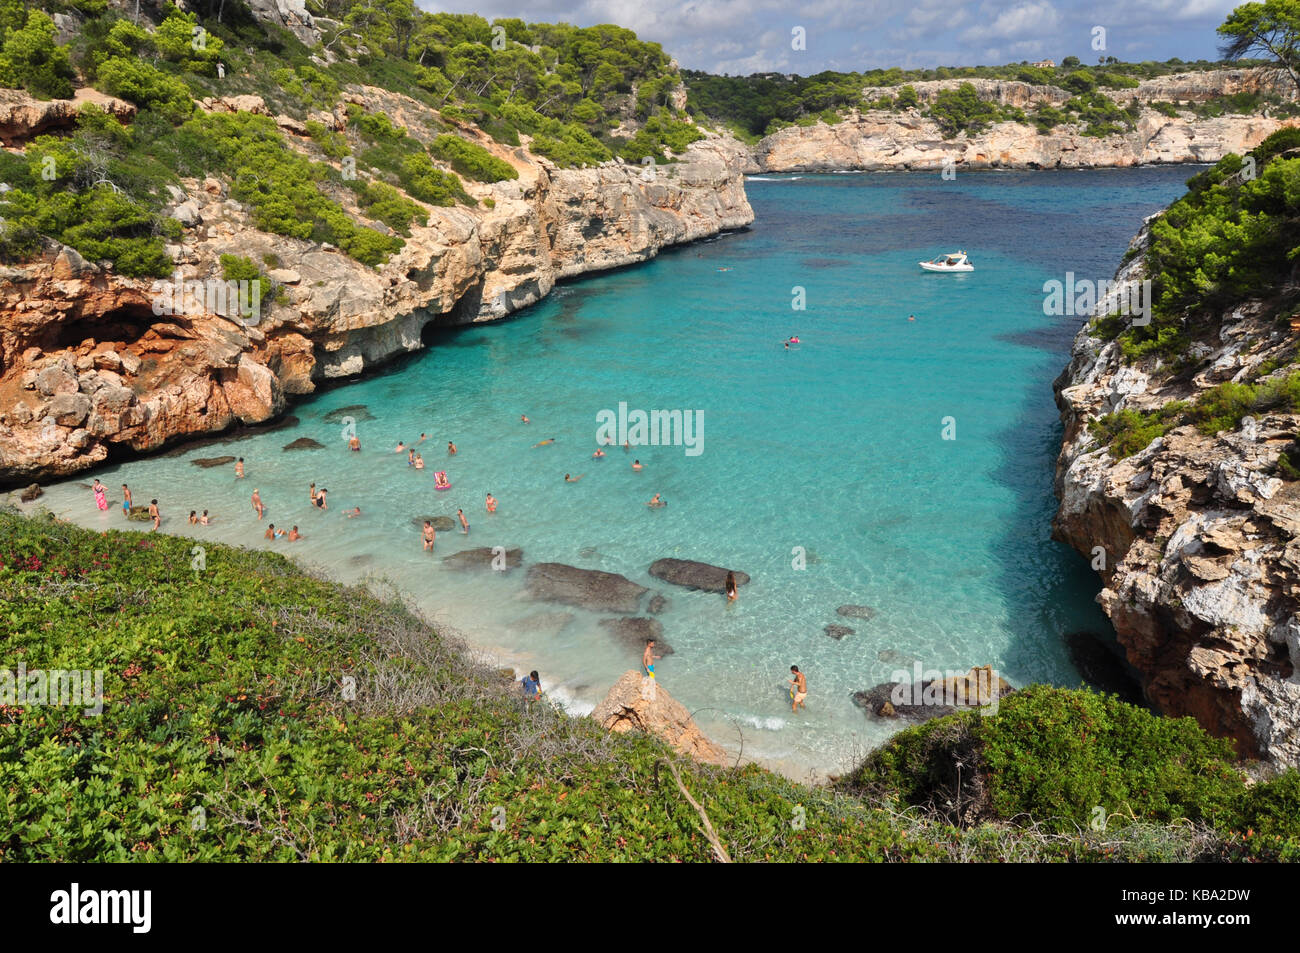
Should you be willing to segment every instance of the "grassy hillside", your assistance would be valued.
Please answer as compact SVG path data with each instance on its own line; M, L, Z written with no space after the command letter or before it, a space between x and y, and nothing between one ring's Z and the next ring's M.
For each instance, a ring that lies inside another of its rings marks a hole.
M52 520L0 512L0 643L6 669L102 669L104 714L86 717L79 708L0 705L0 860L712 860L719 856L674 773L708 819L731 860L1077 860L1295 857L1300 837L1300 788L1294 774L1247 790L1224 748L1188 721L1170 722L1091 693L1040 689L1007 698L997 716L957 715L904 733L851 776L828 788L806 788L753 766L731 771L687 763L651 737L607 736L589 720L568 718L544 703L524 707L514 685L392 599L327 583L274 554L208 545L199 561L191 540L129 532L94 533ZM960 756L990 794L977 810L954 813L943 805L944 773ZM1113 814L1104 832L1088 826L1094 800Z

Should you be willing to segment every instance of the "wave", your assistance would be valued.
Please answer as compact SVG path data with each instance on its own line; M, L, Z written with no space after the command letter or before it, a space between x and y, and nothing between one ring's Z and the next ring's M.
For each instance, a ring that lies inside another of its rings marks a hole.
M594 702L581 699L564 687L560 686L549 689L543 689L546 695L569 715L575 717L585 717L591 714L596 706Z
M802 175L773 177L774 176L756 176L753 175L745 177L747 181L756 182L777 182L796 181L802 178Z
M737 716L737 721L745 725L762 730L773 731L778 731L782 729L786 726L786 719L774 716L764 717L749 715L744 716Z

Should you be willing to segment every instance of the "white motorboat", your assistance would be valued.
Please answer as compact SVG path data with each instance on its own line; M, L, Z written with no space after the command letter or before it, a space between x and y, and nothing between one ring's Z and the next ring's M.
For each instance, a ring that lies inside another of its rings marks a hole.
M974 270L973 266L968 260L965 251L959 251L952 254L940 256L932 260L919 262L920 267L925 270L933 272L970 272Z

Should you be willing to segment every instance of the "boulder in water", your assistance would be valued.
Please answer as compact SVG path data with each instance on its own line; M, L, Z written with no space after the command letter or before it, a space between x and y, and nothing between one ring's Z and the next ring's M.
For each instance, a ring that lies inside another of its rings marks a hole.
M301 437L284 446L283 451L290 451L312 449L324 449L325 445L309 437Z
M436 531L448 531L454 529L456 525L456 521L452 517L446 516L424 516L413 519L413 524L418 528L423 529L423 525L426 520L431 522Z
M825 634L833 639L840 640L844 637L855 633L854 629L847 626L836 624L827 624L824 628Z
M876 612L874 608L863 605L856 605L846 604L838 607L836 611L840 616L865 620L869 620L875 616Z
M350 417L357 421L368 421L376 419L369 411L367 405L357 404L338 408L324 415L324 421L330 423L342 423L345 417Z
M135 521L151 521L152 517L149 514L149 509L147 505L134 505L130 507L128 515L128 520Z
M647 611L651 614L660 614L668 607L669 601L666 597L659 593L655 593L648 604Z
M1014 691L1011 685L996 675L990 665L973 668L965 674L915 683L886 682L875 686L871 690L852 693L853 703L879 717L905 717L919 722L955 713L959 708L981 707L990 705Z
M648 590L619 574L580 568L558 563L540 563L530 567L525 579L529 597L535 600L571 605L595 611L633 613L637 611L642 597Z
M237 461L234 455L223 456L210 458L198 458L191 460L192 465L204 468L211 468L228 465Z
M20 494L20 500L25 503L34 501L43 495L43 491L39 484L33 483L22 490Z
M663 558L653 562L649 569L651 575L670 583L692 589L721 593L725 592L725 586L728 569L696 561L671 558ZM747 584L751 580L747 573L734 571L738 588Z
M685 707L675 700L658 682L644 677L639 671L632 670L620 677L590 716L606 730L615 733L640 731L657 736L681 753L702 762L718 765L727 764L725 751L701 732Z
M656 640L655 654L666 656L674 654L673 648L662 639L662 626L657 620L643 617L621 617L601 620L600 626L615 635L621 642L639 653L643 651L647 638Z
M478 569L490 570L495 568L494 563L498 555L498 547L479 547L454 553L442 558L442 562L450 567L463 570ZM510 548L504 550L504 567L501 571L519 567L522 563L522 548Z

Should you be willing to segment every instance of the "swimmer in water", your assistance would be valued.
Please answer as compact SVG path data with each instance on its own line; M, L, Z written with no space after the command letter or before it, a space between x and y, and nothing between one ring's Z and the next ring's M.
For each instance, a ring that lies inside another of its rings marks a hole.
M395 453L399 453L406 449L405 443L400 440L394 450Z
M202 514L199 518L199 523L202 525L210 525L210 520L209 515L207 510L205 509Z
M415 454L415 461L414 465L416 469L420 470L424 469L425 464L420 454Z
M423 550L430 551L434 549L436 538L436 531L431 521L425 519L423 530Z
M910 314L908 320L911 321L915 321L915 316Z
M446 476L444 471L439 471L435 475L435 486L439 488L449 488L450 484Z
M448 455L454 455L458 452L454 442L450 441L448 443Z
M290 542L298 541L302 538L297 526L295 524L291 529L288 538Z
M281 530L276 530L274 524L269 524L264 534L264 538L273 540L284 536L286 534Z
M555 442L556 438L552 437L533 445L533 448L535 448L551 444Z
M358 437L354 434L349 441L349 451L358 452L361 450L361 445Z
M627 453L630 449L630 443L626 439L623 445L623 448Z
M633 461L632 468L635 471L639 471L643 469L643 466L638 459Z
M645 504L649 507L656 508L666 506L666 501L661 499L661 494L656 493L652 499Z
M592 457L597 459L605 457L605 451L598 449L593 453Z
M188 518L189 525L196 525L198 522L197 511L191 511Z
M577 477L572 477L566 473L565 476L565 482L575 483L582 479L586 474L582 474Z
M359 506L353 508L353 510L345 511L346 516L350 519L361 515L361 511Z
M495 513L497 508L498 502L489 492L486 497L486 509L488 513Z
M530 422L529 418L525 415L521 415L521 422L525 424L529 424Z
M469 524L467 518L461 509L458 509L457 514L459 520L462 526L462 533L467 536L469 532Z
M425 433L420 433L420 437L418 442L420 443L424 442L427 438Z

